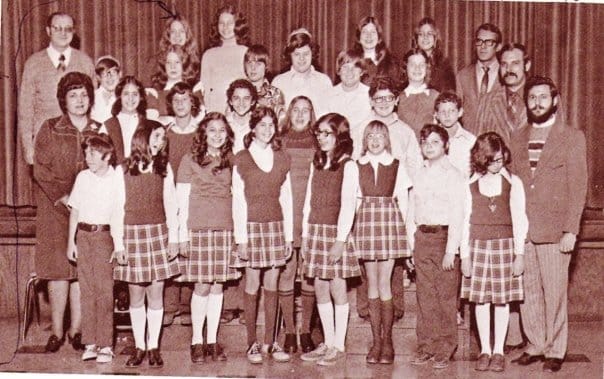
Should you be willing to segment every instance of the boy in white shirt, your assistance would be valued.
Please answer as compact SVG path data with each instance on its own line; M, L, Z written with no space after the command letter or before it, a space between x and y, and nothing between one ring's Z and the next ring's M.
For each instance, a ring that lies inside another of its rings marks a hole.
M97 59L95 67L96 78L99 86L95 91L95 100L90 115L92 119L100 123L103 123L113 116L111 112L113 105L116 100L115 90L121 78L121 72L120 65L117 59L108 55Z

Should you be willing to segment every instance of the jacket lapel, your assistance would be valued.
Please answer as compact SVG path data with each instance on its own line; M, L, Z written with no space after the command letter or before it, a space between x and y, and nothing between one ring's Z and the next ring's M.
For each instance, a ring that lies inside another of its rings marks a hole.
M557 155L558 150L563 148L562 144L564 143L563 132L563 126L561 121L558 117L561 115L557 115L557 118L548 136L535 171L535 176L539 175L543 170L540 168L546 167L550 160Z

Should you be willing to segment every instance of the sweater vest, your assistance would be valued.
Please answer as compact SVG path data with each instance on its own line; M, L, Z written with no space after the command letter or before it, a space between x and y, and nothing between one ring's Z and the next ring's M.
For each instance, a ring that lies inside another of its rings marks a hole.
M344 167L347 161L346 159L339 164L338 169L334 171L327 169L318 169L315 167L312 178L311 187L311 210L309 216L309 223L314 224L337 225L341 204L341 192L344 174Z
M392 197L393 195L398 172L399 162L396 158L390 165L386 165L378 164L378 169L377 182L375 179L374 167L370 163L362 164L358 163L359 171L359 177L360 185L363 196L380 197Z
M470 239L477 239L481 240L492 239L513 238L513 233L510 200L511 184L506 178L502 178L502 188L500 196L490 197L481 194L479 190L478 181L473 182L470 187L472 198L472 211L470 219Z
M125 215L124 224L129 225L162 224L166 222L165 210L163 200L163 194L164 178L157 174L151 173L141 174L134 176L126 172L124 175L126 202L125 203Z

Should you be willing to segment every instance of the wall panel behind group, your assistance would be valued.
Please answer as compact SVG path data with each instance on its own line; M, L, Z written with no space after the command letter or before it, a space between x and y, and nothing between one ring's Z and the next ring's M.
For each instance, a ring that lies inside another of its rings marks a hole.
M265 44L271 53L273 73L281 71L285 65L282 54L289 31L300 26L308 27L321 47L319 65L333 80L335 73L335 60L339 51L353 46L357 22L364 16L375 15L383 24L385 41L395 55L401 57L410 46L414 25L424 16L434 17L441 31L444 50L458 70L473 60L473 34L476 27L484 22L496 23L502 30L505 41L521 42L527 45L533 59L531 73L550 76L559 84L570 123L582 129L587 134L590 181L588 206L604 207L604 171L601 162L604 158L604 124L602 88L604 80L597 72L603 63L604 42L599 31L604 18L604 6L592 4L557 4L444 0L242 0L236 1L210 0L198 1L176 0L152 1L130 0L59 0L55 1L3 0L2 5L2 40L0 117L3 127L0 133L0 204L17 205L32 205L30 173L22 158L16 134L16 93L25 61L31 54L45 47L48 41L44 28L47 15L60 9L73 14L82 50L94 58L106 54L114 55L122 62L124 73L137 75L146 83L155 69L155 58L167 13L162 5L188 19L202 51L208 47L208 37L215 12L224 4L235 4L247 17L252 42Z

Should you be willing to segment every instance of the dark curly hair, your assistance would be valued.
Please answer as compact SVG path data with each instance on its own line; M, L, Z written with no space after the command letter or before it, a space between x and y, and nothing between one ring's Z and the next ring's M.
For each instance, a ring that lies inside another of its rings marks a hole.
M234 31L237 44L247 46L249 43L249 29L246 17L232 5L227 5L220 8L215 14L214 21L211 26L209 45L212 47L222 46L222 42L218 28L219 18L224 13L233 14L235 21L235 26Z
M133 176L141 174L139 163L142 163L143 170L147 168L149 164L153 164L152 172L166 178L168 165L168 152L169 148L167 138L164 146L155 156L151 155L149 142L152 132L160 128L165 129L163 125L155 121L147 120L145 126L136 130L133 136L131 146L131 155L126 160L124 164L126 168L126 172Z
M252 99L251 111L257 104L257 102L259 97L256 88L249 80L245 79L237 79L231 82L226 92L227 96L227 102L230 109L233 110L233 109L230 103L231 99L234 94L235 90L239 88L243 88L248 90Z
M192 144L191 152L193 159L199 166L204 167L211 163L211 159L208 158L207 153L208 148L206 130L211 121L221 121L225 126L227 133L227 138L225 142L220 148L220 164L212 169L212 173L216 175L226 168L231 168L232 164L231 159L234 134L229 124L224 115L218 112L209 112L199 124L197 131Z
M178 82L172 87L167 95L166 100L167 109L168 115L172 116L176 115L174 113L172 102L175 95L178 94L182 95L187 93L191 99L191 114L193 117L197 117L200 111L201 105L201 101L198 97L193 94L192 86L184 82Z
M69 72L61 78L58 84L56 96L61 110L63 114L67 114L66 97L69 91L77 89L85 89L89 99L89 107L87 113L88 115L94 103L94 87L91 78L86 74L79 72Z
M102 159L105 159L109 154L109 165L115 167L116 163L116 159L115 148L113 142L111 138L108 134L102 133L98 133L100 134L95 134L88 137L81 143L82 151L86 151L87 147L102 154Z
M348 120L340 114L336 113L328 113L319 118L313 126L313 132L317 133L321 124L327 124L333 132L336 139L336 143L334 149L330 152L325 152L318 148L314 155L313 162L314 167L318 169L324 169L329 159L330 165L329 170L333 171L337 171L344 158L350 157L353 150L353 142L350 135L350 126Z
M174 45L170 45L167 50L158 56L157 67L157 72L152 77L153 87L158 90L163 90L168 80L168 77L166 69L167 58L170 53L175 53L180 59L182 66L182 78L180 80L188 84L192 87L198 82L200 73L200 62L198 57L190 55L182 46Z
M123 91L126 85L131 84L135 86L139 94L140 100L139 104L136 110L139 116L145 118L147 106L146 95L145 90L141 82L133 76L129 75L122 78L118 84L116 88L116 100L112 107L111 113L114 117L121 112L122 108L122 104L121 97Z
M471 164L472 172L482 175L486 174L488 167L493 161L495 156L499 151L503 155L504 167L507 167L511 162L511 154L502 137L495 132L489 132L479 135L471 151Z
M272 138L270 142L271 148L275 151L281 150L281 140L277 137L278 129L278 120L276 115L272 108L263 106L259 106L252 111L250 119L250 127L251 131L244 136L244 145L246 149L249 148L252 142L255 135L254 129L260 122L263 118L269 116L272 120L274 125L275 131Z
M286 63L286 67L283 68L283 71L287 71L291 68L292 62L291 54L297 49L308 45L311 50L311 57L312 55L311 63L317 71L321 71L319 59L320 46L314 41L310 35L304 32L300 32L292 35L289 37L288 42L283 52L283 58Z

